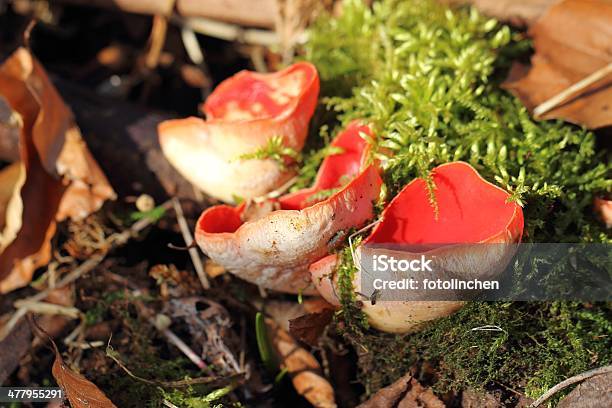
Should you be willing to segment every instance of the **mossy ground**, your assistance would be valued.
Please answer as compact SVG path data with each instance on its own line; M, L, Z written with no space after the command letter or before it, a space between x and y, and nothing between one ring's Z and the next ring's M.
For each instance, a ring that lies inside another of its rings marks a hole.
M365 118L379 137L372 147L378 158L383 160L383 176L390 197L416 176L427 179L433 166L453 160L466 160L486 178L510 191L514 200L524 207L526 223L524 242L611 242L610 235L592 213L593 196L611 192L610 166L597 148L595 133L558 121L534 121L520 102L500 87L513 58L528 59L530 45L523 34L467 8L452 10L430 1L402 0L382 0L369 7L359 0L348 0L341 17L320 19L311 31L306 56L319 70L328 111L337 114L341 125L355 118ZM566 302L524 302L470 303L454 315L432 322L419 333L407 335L392 335L369 330L352 288L351 277L355 270L347 248L343 250L339 271L342 306L337 323L345 339L353 345L359 356L360 378L368 395L414 368L433 367L434 376L422 379L440 393L468 389L504 389L510 394L537 397L549 387L574 374L612 362L610 304ZM500 327L495 331L477 330L486 324ZM315 177L312 170L303 179Z
M420 332L407 335L391 335L370 331L358 322L344 319L343 333L348 341L354 345L360 356L360 379L369 394L402 376L412 367L422 367L425 362L434 369L433 377L426 380L440 394L450 391L458 392L469 388L483 391L497 389L514 392L535 398L554 385L568 377L593 368L609 364L612 360L610 345L611 330L609 305L560 302L516 302L512 303L470 303L454 315L435 321ZM487 325L499 326L499 331L485 331L477 329ZM420 370L419 375L426 375Z

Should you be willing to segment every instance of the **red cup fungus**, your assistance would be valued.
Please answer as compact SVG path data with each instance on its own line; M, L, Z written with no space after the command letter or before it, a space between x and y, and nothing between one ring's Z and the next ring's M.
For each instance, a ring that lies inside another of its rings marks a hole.
M435 269L447 277L488 279L500 276L515 252L517 243L521 240L523 229L523 214L520 206L508 200L510 196L507 192L483 179L473 167L463 162L453 162L436 167L433 171L434 192L437 209L432 205L425 180L418 178L407 184L382 212L381 220L356 251L358 259L371 259L375 255L411 260L425 254L434 261ZM458 299L434 301L430 300L418 300L418 291L414 300L400 301L364 302L363 310L373 327L383 331L401 333L417 330L424 322L448 315L459 309L464 303ZM311 265L310 270L314 284L328 302L339 305L333 274L338 260L336 255L331 255ZM360 287L360 276L356 276L353 282L357 291Z
M203 106L206 120L194 117L164 121L158 127L160 145L165 156L179 172L196 186L211 196L226 202L233 202L236 196L246 199L264 195L286 183L294 173L272 159L241 159L241 156L248 155L267 145L272 137L281 137L284 146L299 152L303 147L307 135L309 122L316 107L319 90L319 79L316 69L312 64L301 62L275 73L265 74L243 71L222 82L207 99Z
M360 226L373 217L373 206L379 195L382 181L375 165L365 165L366 143L360 137L361 132L370 134L367 127L354 122L336 137L332 145L344 148L344 152L328 156L322 163L313 187L278 198L279 210L273 211L252 221L245 220L246 203L236 207L225 205L214 206L204 211L198 221L195 232L197 244L211 259L239 277L269 289L291 293L314 293L308 270L309 265L328 254L333 243L339 236L344 236L349 229ZM320 193L331 188L338 190L326 198L321 198Z

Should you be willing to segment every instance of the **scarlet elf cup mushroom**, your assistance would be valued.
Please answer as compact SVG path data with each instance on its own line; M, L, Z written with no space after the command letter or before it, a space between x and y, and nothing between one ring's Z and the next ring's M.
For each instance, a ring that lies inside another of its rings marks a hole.
M335 238L345 233L351 228L361 226L373 217L374 202L378 199L382 182L376 166L366 164L366 143L361 134L370 134L369 128L357 122L353 122L335 138L331 145L342 148L342 153L328 156L322 164L312 187L282 197L276 201L280 208L252 221L245 220L246 203L236 207L225 205L214 206L204 211L197 222L195 234L198 245L211 259L239 277L269 289L291 293L313 293L308 268L310 264L328 254ZM326 191L333 194L323 199L321 193Z
M286 183L295 173L271 159L258 159L240 160L241 156L250 154L265 146L272 137L281 137L284 146L299 152L303 147L307 135L309 122L315 110L319 91L319 79L316 69L312 64L301 62L275 73L265 74L243 71L222 82L207 99L202 108L207 120L194 117L161 122L158 129L160 145L165 156L182 175L207 194L226 202L232 202L236 196L246 199L264 195Z
M437 277L447 278L451 277L489 279L499 276L510 260L522 236L524 220L521 207L510 201L507 192L483 179L472 166L463 162L454 162L439 166L432 171L436 206L432 205L425 180L418 178L407 184L382 212L381 219L372 232L356 250L356 258L361 260L384 256L411 261L426 255L434 263ZM372 326L383 331L401 333L417 330L424 322L448 315L459 309L464 303L456 293L447 294L444 300L423 300L423 292L416 290L410 293L410 300L364 302L363 310ZM319 292L331 303L339 305L334 274L338 259L337 255L329 255L310 266L313 281ZM353 281L356 290L360 289L360 279L364 279L364 263L358 261L359 272ZM419 278L427 277L426 271L422 271ZM415 272L411 271L410 276L414 278Z

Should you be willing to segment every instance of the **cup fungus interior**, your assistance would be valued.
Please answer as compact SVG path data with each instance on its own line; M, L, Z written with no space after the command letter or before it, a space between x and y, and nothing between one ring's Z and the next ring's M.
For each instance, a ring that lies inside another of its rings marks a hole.
M244 71L225 81L209 96L204 105L204 111L208 120L239 121L273 118L280 116L286 113L290 113L298 102L300 95L304 93L316 79L316 69L310 63L297 63L280 72L269 74L262 74Z
M477 243L482 242L506 230L520 209L515 203L506 202L510 194L486 181L468 163L456 162L443 165L434 169L433 178L435 185L435 197L439 211L437 219L433 205L430 202L426 182L422 179L416 179L407 185L391 202L383 213L383 220L373 231L363 244L436 244Z
M346 129L339 133L330 145L342 149L341 153L333 154L325 158L319 170L315 181L312 187L295 192L284 196L279 199L282 209L302 209L320 201L316 199L319 194L327 190L337 189L343 186L353 179L359 173L367 147L367 141L360 135L363 133L370 136L371 132L368 126L355 121L348 125ZM320 197L319 199L327 197Z
M236 207L225 205L220 205L210 208L204 212L198 221L198 229L206 233L210 233L214 234L221 233L234 233L243 223L241 216L245 206L242 203L240 206Z

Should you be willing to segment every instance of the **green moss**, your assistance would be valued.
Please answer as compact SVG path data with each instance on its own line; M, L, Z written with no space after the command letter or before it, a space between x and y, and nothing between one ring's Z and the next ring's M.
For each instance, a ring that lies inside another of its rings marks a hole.
M184 390L175 390L168 392L162 389L160 391L165 399L177 406L183 408L219 408L232 406L233 407L240 407L240 404L224 404L219 401L234 388L231 386L227 386L210 392L205 395L198 395L192 386Z
M410 366L427 362L438 368L433 390L441 393L451 390L459 391L468 388L482 389L503 387L524 391L528 396L536 397L552 386L569 376L600 366L608 364L612 361L612 350L609 346L609 339L612 334L612 324L609 319L610 305L593 305L567 302L539 303L470 303L454 315L434 322L419 333L408 335L393 335L370 331L357 325L345 325L345 337L354 344L360 356L360 378L370 393L400 377ZM499 326L500 331L485 331L477 329L487 325Z
M507 27L481 16L473 9L450 10L432 1L402 0L385 0L377 3L370 9L357 0L346 2L343 15L337 19L323 18L312 28L305 56L316 65L320 72L329 107L337 113L344 124L355 118L367 119L378 137L372 153L383 160L384 177L391 196L416 176L428 179L430 170L437 165L451 161L462 160L470 163L486 178L511 192L512 199L525 207L527 241L543 242L609 241L609 237L592 215L593 194L611 191L610 167L595 149L594 133L556 121L534 121L521 103L500 87L512 57L524 51L529 44Z
M593 195L611 192L610 165L596 149L594 133L559 121L534 121L521 102L500 87L513 58L525 55L531 45L519 34L469 8L451 10L433 1L405 0L383 0L368 8L359 0L347 0L341 17L321 17L311 30L305 56L319 68L326 105L344 125L356 118L367 119L378 137L371 151L383 163L384 188L389 199L416 176L429 180L432 167L458 159L472 164L485 178L510 191L513 200L523 206L526 222L524 240L534 242L612 242L610 235L592 213ZM351 283L355 270L348 247L343 249L338 270L342 309L338 317L338 327L359 355L360 378L368 394L402 376L414 364L429 362L436 367L437 378L434 385L437 391L504 386L536 396L562 379L589 368L611 363L609 305L570 303L471 303L454 315L431 323L420 334L397 336L369 330ZM502 331L471 330L484 325L498 325ZM435 208L435 189L430 185L432 204ZM568 273L559 266L553 273Z
M260 160L264 160L269 159L274 161L283 169L285 169L287 158L295 160L299 159L299 154L292 148L285 146L282 136L273 136L268 140L266 145L261 147L250 153L243 154L238 157L238 160L251 160L255 159Z

